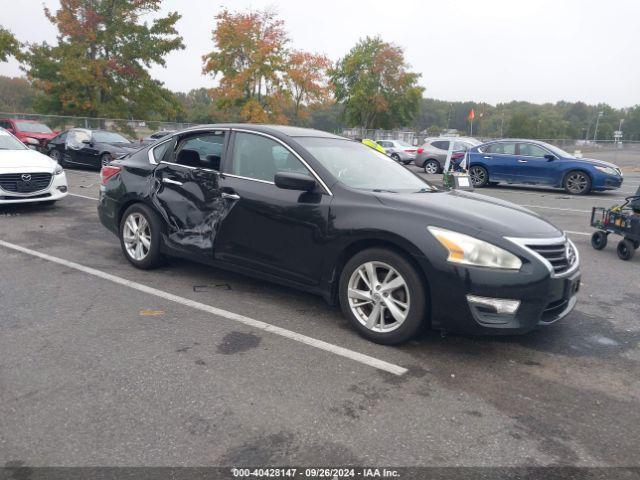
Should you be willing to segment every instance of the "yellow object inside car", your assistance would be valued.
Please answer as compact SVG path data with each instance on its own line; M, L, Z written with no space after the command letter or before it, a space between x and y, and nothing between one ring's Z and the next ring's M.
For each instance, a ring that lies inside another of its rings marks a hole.
M362 143L386 155L386 149L381 146L374 141L375 140L367 139L362 139Z

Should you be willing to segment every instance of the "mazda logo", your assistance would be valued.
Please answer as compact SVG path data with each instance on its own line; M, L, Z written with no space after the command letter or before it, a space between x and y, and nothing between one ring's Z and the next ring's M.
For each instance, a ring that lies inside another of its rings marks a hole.
M30 182L32 177L30 174L23 174L22 173L21 178L24 182Z

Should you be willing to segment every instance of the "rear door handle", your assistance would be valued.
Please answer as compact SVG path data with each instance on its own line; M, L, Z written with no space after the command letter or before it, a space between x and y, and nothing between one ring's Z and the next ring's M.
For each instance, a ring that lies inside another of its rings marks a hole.
M164 183L176 185L181 186L183 185L183 183L178 181L167 178L163 178L162 181Z
M482 158L486 159L490 159L493 157L489 156L485 156Z
M518 163L528 163L527 160L524 160L520 159L519 158Z
M238 200L241 198L238 194L232 193L222 192L221 195L222 198L233 200Z

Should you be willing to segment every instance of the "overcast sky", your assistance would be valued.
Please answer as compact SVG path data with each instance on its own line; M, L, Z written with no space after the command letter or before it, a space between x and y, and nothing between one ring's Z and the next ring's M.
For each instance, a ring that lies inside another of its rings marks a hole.
M333 61L344 55L359 38L379 34L385 40L404 47L407 62L422 75L421 83L426 89L424 96L446 100L476 100L493 104L513 100L525 100L539 103L562 100L592 103L606 102L618 108L640 104L640 0L406 0L384 1L332 0L165 0L163 10L181 12L178 28L187 49L168 56L166 68L155 67L152 74L172 90L187 91L193 88L213 85L212 79L201 75L201 56L212 49L211 34L216 12L225 5L231 9L274 7L285 21L294 48L326 53ZM53 8L58 7L58 0L2 0L0 23L13 31L22 42L55 41L56 31L41 12L43 4ZM0 75L20 75L17 63L0 63Z

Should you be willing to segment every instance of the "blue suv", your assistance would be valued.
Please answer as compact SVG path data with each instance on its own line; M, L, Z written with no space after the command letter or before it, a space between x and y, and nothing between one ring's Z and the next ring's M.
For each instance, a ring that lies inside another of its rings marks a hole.
M619 168L615 165L604 161L578 158L557 147L540 141L528 140L507 139L490 142L468 149L467 167L474 187L481 187L501 182L517 184L545 185L564 189L569 194L582 195L590 192L617 189L622 185L623 177Z

